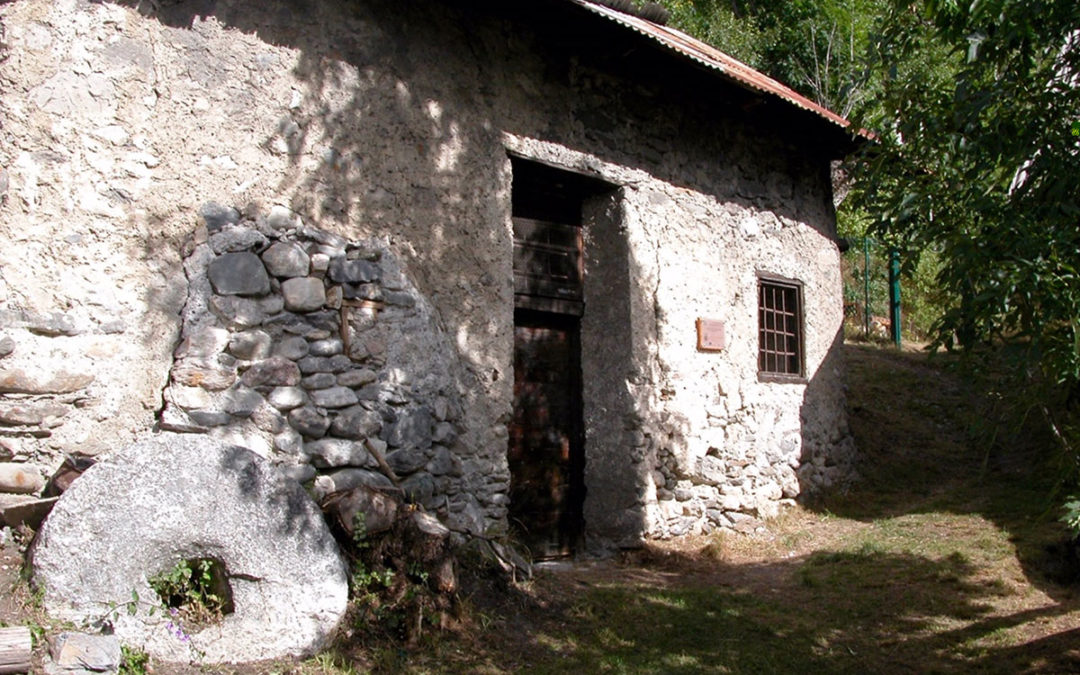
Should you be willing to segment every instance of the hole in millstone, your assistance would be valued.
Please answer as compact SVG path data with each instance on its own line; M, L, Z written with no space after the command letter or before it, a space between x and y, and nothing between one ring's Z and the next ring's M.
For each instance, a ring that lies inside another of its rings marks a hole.
M219 622L225 616L234 612L232 592L226 567L223 562L214 558L193 558L179 561L176 565L153 577L149 581L164 608L172 615L184 621L187 625L197 628Z

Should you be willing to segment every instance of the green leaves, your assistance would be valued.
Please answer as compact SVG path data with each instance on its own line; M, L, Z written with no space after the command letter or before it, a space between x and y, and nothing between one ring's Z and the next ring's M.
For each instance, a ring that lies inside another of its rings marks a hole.
M898 240L908 257L930 249L942 258L937 280L948 305L936 327L935 344L977 355L985 343L1014 345L1018 358L1011 362L1016 382L1038 379L1056 386L1037 390L1046 408L1080 388L1080 105L1080 4L1072 0L923 0L912 9L910 0L895 0L880 29L873 68L883 83L878 100L861 110L855 123L878 131L881 141L857 160L855 197L861 207L882 217L878 234ZM1071 439L1057 433L1060 444L1075 455Z

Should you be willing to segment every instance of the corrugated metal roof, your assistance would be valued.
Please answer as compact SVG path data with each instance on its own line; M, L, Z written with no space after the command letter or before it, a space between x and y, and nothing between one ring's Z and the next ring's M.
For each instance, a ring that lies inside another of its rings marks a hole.
M845 129L851 125L847 119L816 103L788 87L713 47L671 27L664 26L585 0L566 0L590 11L605 17L651 39L665 47L708 68L718 71L731 80L750 89L775 96L795 106L815 114Z

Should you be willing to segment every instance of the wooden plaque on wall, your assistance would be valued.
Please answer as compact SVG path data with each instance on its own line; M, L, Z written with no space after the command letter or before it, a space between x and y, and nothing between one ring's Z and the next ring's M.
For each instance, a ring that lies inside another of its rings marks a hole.
M698 318L696 323L697 327L698 347L699 351L722 351L726 346L725 326L722 321L711 319Z

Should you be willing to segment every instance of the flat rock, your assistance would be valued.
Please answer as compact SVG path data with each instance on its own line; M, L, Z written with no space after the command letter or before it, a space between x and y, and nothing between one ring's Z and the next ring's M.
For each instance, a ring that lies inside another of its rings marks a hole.
M383 492L362 485L345 492L332 495L322 503L322 507L328 518L336 522L341 529L351 537L361 537L383 533L391 529L394 523L401 505L398 500Z
M68 406L52 403L42 404L19 404L4 408L0 408L0 424L15 425L37 425L49 418L59 418L65 416L71 410Z
M95 635L67 631L60 634L53 640L50 652L53 660L54 672L74 675L88 673L113 672L119 667L122 655L120 642L115 635Z
M292 360L298 360L306 356L309 351L309 342L302 337L294 336L280 340L274 345L273 352L274 356L280 356Z
M55 504L58 498L54 497L39 499L22 495L5 495L6 499L0 501L0 520L5 525L15 528L25 525L34 530L38 529Z
M418 448L406 448L397 450L386 455L385 460L398 476L404 476L415 472L424 467L427 462L427 457L425 453Z
M83 332L75 318L70 315L59 312L53 312L40 315L35 314L27 317L26 328L33 333L48 336L76 336Z
M325 389L337 385L337 378L333 373L319 372L302 378L301 385L304 389L309 390Z
M333 493L347 491L362 486L380 490L393 490L394 486L390 479L381 473L361 468L351 467L340 469L316 478L313 488L313 495L320 500Z
M350 369L353 365L351 359L343 354L339 354L334 356L328 357L307 356L299 360L297 363L302 373L307 374L323 372L336 373L340 373Z
M320 389L312 390L309 394L315 405L325 408L342 408L354 405L358 402L357 394L350 388L338 386L334 386L326 389Z
M39 372L26 372L20 369L0 370L0 393L47 394L55 394L72 393L84 389L94 381L94 376L90 374L76 373L61 370L49 373Z
M350 387L360 387L376 381L378 376L374 370L363 368L344 371L337 376L337 384Z
M327 338L329 339L317 340L310 344L310 353L315 356L326 357L343 353L343 344L341 339L335 338Z
M348 595L346 567L319 511L300 485L247 449L227 445L202 436L165 434L135 444L94 465L64 493L41 529L32 551L32 580L44 593L44 606L53 617L78 623L98 621L108 613L118 638L164 661L187 662L197 652L207 664L283 658L311 654L325 645L344 613ZM157 611L159 604L148 599L139 603L134 615L108 610L131 601L133 590L143 600L157 597L146 579L173 568L180 560L209 557L222 563L228 575L235 611L201 630L189 628L190 645L178 640Z
M175 353L176 358L191 357L206 358L215 356L223 351L230 344L230 334L226 329L212 326L206 326L187 333Z
M241 381L249 387L270 386L276 387L293 386L299 384L301 377L300 370L294 362L279 356L275 356L255 363L241 376Z
M19 463L0 463L0 492L23 494L37 493L45 487L45 481L41 473L36 466Z
M366 283L378 280L380 276L379 265L363 260L348 260L343 257L335 257L329 263L328 274L333 281L339 283Z
M197 360L187 359L174 364L171 374L173 381L179 384L191 387L200 387L207 390L216 391L226 389L236 381L236 370L214 362L201 362Z
M250 417L264 402L264 398L256 391L243 385L239 385L225 392L224 403L224 410L229 413L241 417Z

